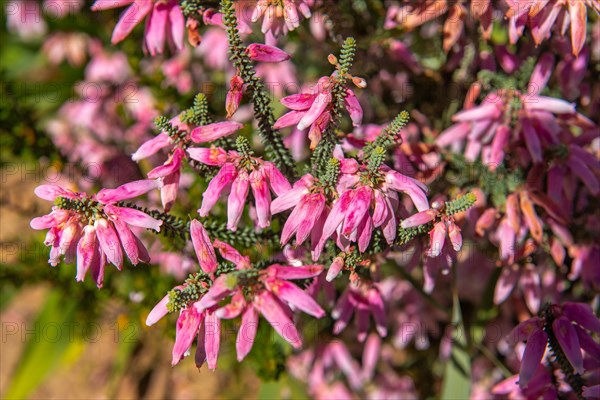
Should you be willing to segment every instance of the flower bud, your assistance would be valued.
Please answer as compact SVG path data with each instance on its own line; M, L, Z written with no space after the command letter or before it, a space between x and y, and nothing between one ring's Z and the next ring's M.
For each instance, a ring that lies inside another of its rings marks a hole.
M290 59L291 57L288 53L276 47L268 45L263 44L253 43L247 47L247 52L249 56L253 61L264 62L281 62Z
M238 75L234 75L230 81L230 87L226 97L226 108L227 114L226 118L230 119L237 110L240 104L242 97L243 92L242 90L244 82Z
M198 30L198 21L194 19L190 18L187 19L186 25L188 36L188 42L189 42L191 46L196 47L200 45L202 41L202 38Z
M356 87L363 89L367 87L367 83L365 79L358 77L352 77L352 81Z

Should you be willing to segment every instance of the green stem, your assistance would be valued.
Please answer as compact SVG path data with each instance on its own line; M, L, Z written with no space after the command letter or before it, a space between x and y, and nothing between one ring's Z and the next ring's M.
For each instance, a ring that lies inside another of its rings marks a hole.
M347 75L353 63L356 49L356 42L354 38L350 37L345 40L340 52L339 63L339 68L335 83L332 89L332 98L333 107L331 110L331 120L324 132L323 131L322 137L314 151L311 160L312 171L317 175L324 174L337 142L336 131L340 123L341 117L341 111L344 106L344 100L347 94L346 91Z
M264 141L267 155L284 174L291 178L295 178L295 163L290 152L285 146L281 136L278 131L272 128L275 121L273 112L270 106L270 98L261 80L256 76L252 61L246 52L246 48L243 44L237 28L238 23L233 2L232 0L222 0L221 5L223 16L223 22L226 27L228 38L230 59L244 82L251 97L255 117L258 122L258 129Z
M233 245L238 245L247 248L252 248L258 243L264 243L268 245L278 245L278 239L273 231L265 230L258 233L251 227L243 227L234 232L228 229L224 223L212 220L201 221L211 238L218 239ZM173 215L156 210L151 210L131 203L121 202L117 206L132 208L143 212L154 218L162 221L161 233L169 237L176 237L185 240L189 239L189 222L183 220Z

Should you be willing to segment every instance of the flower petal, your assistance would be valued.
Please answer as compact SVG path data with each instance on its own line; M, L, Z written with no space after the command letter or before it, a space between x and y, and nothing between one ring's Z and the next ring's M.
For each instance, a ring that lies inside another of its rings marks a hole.
M172 365L177 365L185 353L191 346L198 333L198 330L203 319L203 315L193 307L189 307L183 310L182 310L177 322L175 343L172 352Z
M583 374L584 370L583 365L583 359L576 330L572 324L565 316L561 316L553 321L552 325L552 329L561 348L565 354L565 355L575 370L579 374Z
M201 268L206 274L211 274L217 269L218 265L215 252L207 232L203 225L195 219L191 221L190 228L190 234L193 246Z
M102 189L95 195L95 199L102 203L106 204L120 201L136 197L146 193L154 189L160 188L162 184L159 181L146 179L147 180L139 180L127 183L114 189Z

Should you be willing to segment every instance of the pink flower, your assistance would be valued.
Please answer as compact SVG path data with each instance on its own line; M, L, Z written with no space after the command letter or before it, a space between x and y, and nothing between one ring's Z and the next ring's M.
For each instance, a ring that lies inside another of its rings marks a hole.
M383 235L387 242L391 244L395 239L397 232L397 210L399 202L398 193L403 192L409 196L418 210L422 211L430 207L426 195L427 190L426 186L414 179L401 174L384 165L376 172L377 178L371 183L367 183L361 176L366 173L367 169L366 165L358 165L355 160L347 159L341 159L341 172L337 189L339 196L338 200L334 203L323 225L321 238L314 250L313 259L317 259L321 253L325 243L333 234L337 232L337 245L343 250L347 250L351 242L356 242L360 252L365 252L371 240L372 233L375 228L381 228Z
M270 265L258 278L258 282L262 283L263 289L255 291L252 300L248 301L246 296L242 295L241 288L233 288L227 293L232 294L232 302L216 311L219 317L229 319L242 315L242 323L239 330L236 345L238 361L242 361L250 351L253 345L257 329L258 315L262 314L267 321L271 324L278 334L296 348L300 347L302 343L299 334L292 320L290 306L309 314L317 318L324 316L324 312L312 297L288 280L313 278L321 273L323 267L314 265L296 267L276 265ZM207 306L224 296L219 295L203 306ZM211 296L212 287L206 295ZM214 290L220 293L220 289L216 288Z
M17 33L23 40L31 40L42 36L47 31L47 25L45 21L42 17L42 8L40 2L29 0L13 0L3 4L5 8L7 26L8 32Z
M298 87L298 83L297 72L294 64L290 60L278 63L263 63L257 64L255 69L257 76L261 78L263 82L267 82L269 90L275 98L280 98L292 87Z
M177 1L173 0L163 0L159 1L149 0L96 0L92 7L93 11L104 10L124 6L130 4L123 13L113 32L112 43L117 44L130 34L133 30L144 18L148 16L145 31L144 49L149 52L152 56L162 53L166 42L173 48L180 52L183 48L183 44L185 28L185 19Z
M198 344L195 356L196 364L199 369L205 361L210 369L216 369L218 355L220 344L220 321L215 314L216 308L215 306L200 310L193 303L181 310L177 323L175 344L172 353L172 365L178 364L183 357L187 353L196 337L198 338ZM217 281L212 278L217 268L217 263L215 247L219 249L221 254L226 260L235 262L239 266L247 265L248 259L235 251L232 258L232 249L226 244L216 241L214 247L203 225L198 220L192 220L190 224L190 234L193 246L201 269L207 276L206 280L199 280L199 291L206 293L209 286L216 287ZM154 324L169 312L170 298L168 294L155 306L146 319L146 323L149 327ZM179 291L185 290L189 283L174 288Z
M282 50L274 46L264 44L254 43L248 46L246 50L250 58L254 61L263 62L276 63L288 60L292 57L289 54Z
M546 395L550 398L555 398L559 397L559 393L554 383L555 378L549 370L540 365L533 372L526 386L519 385L519 375L515 375L508 378L495 385L491 390L491 394L503 396L510 398L539 398Z
M209 237L201 224L194 220L191 225L192 242L203 271L208 274L207 278L196 278L177 288L178 291L186 290L186 285L197 285L192 292L200 298L183 306L177 325L176 342L173 351L173 364L177 363L190 347L197 334L200 342L204 338L204 347L198 346L196 353L197 366L206 359L210 369L215 369L219 343L220 319L230 319L243 316L236 344L237 354L240 361L250 352L256 335L259 315L263 316L284 339L298 349L301 345L300 335L294 324L290 307L303 311L317 318L324 316L324 311L310 295L288 280L311 279L321 274L323 267L319 265L289 266L275 264L261 270L253 269L248 258L240 254L228 244L217 240L211 245ZM170 297L166 296L156 305L147 318L147 325L153 325L169 311ZM210 278L216 271L216 261L215 248L223 258L234 265L235 269L231 272L222 274L215 278ZM218 303L230 296L232 302L218 309ZM213 334L208 338L208 327Z
M412 30L428 22L436 19L444 15L447 15L443 25L443 48L445 52L449 52L459 41L462 35L464 28L464 20L467 18L479 22L480 28L484 39L489 39L492 33L493 11L492 3L488 1L476 1L471 3L470 10L470 15L466 17L468 10L463 3L455 4L448 1L431 2L429 1L418 1L416 2L409 2L402 5L389 7L384 26L385 29L394 29L399 25L408 30Z
M322 133L327 127L331 119L331 110L333 107L333 99L331 91L333 87L336 78L335 74L329 77L323 77L319 79L315 93L304 93L292 95L281 99L281 103L288 108L292 110L278 119L273 128L278 129L294 125L297 125L297 129L302 130L306 129L310 127L308 136L311 141L310 149L314 149L320 140ZM347 94L345 100L345 106L350 115L354 125L356 126L360 125L362 118L362 109L356 98L354 92L350 89L346 89Z
M184 149L179 148L175 148L165 163L161 166L159 166L148 172L147 176L151 179L160 179L162 183L161 190L161 198L164 209L167 213L175 202L178 192L181 173L182 161L185 155Z
M310 236L314 247L317 244L319 237L318 235L323 223L326 217L326 198L323 188L317 185L313 185L315 180L309 173L294 184L293 188L285 192L274 200L271 204L271 211L273 215L294 207L294 209L288 218L283 228L280 241L282 246L288 243L294 233L296 234L296 246L300 245Z
M427 253L429 257L438 257L444 247L446 236L449 237L453 250L457 252L461 250L462 244L462 237L460 228L454 223L454 218L443 215L436 209L430 209L419 212L404 220L400 224L402 228L409 228L425 224L435 220L437 218L441 219L434 223L432 230L429 232L430 238L430 247Z
M132 72L125 53L120 52L110 53L106 51L96 43L92 42L91 47L92 58L86 67L85 74L86 80L94 82L100 81L104 81L117 84L122 83L131 78ZM115 101L112 97L110 100Z
M42 48L42 52L46 55L51 64L58 65L66 59L72 67L80 67L85 62L87 55L87 48L90 38L84 33L75 32L71 33L57 32L46 39Z
M503 267L502 272L496 284L494 295L494 304L500 304L505 301L514 290L518 284L524 296L527 306L531 312L538 313L541 303L541 296L542 298L540 275L533 264L528 264L524 267L520 267L517 263L512 265Z
M352 354L349 348L341 341L335 341L317 344L314 348L306 350L299 354L291 356L288 361L288 370L298 379L305 381L308 385L310 395L318 399L352 399L350 392L342 382L334 380L345 378L353 390L358 391L363 388L367 381L363 375L359 364Z
M480 105L462 111L454 115L452 119L456 124L443 131L437 139L438 146L446 147L451 144L456 150L465 145L465 157L470 161L476 160L481 153L483 162L489 165L491 170L504 160L504 150L518 143L524 143L533 163L541 163L544 149L558 144L561 131L557 116L567 117L576 115L574 105L564 100L533 94L526 94L511 90L500 90L488 95ZM515 120L515 126L512 130L505 123L511 119ZM522 107L518 111L512 106L517 101ZM539 77L532 77L539 83L544 83ZM542 91L542 87L535 89Z
M251 21L255 22L262 18L262 22L261 31L269 37L272 42L274 37L287 34L288 31L292 31L299 27L301 16L308 18L312 17L310 9L314 4L314 0L285 0L275 3L268 0L258 0L252 10Z
M203 199L201 207L198 211L201 217L207 216L209 212L217 202L223 192L229 192L228 205L228 228L235 231L242 214L250 188L254 196L257 220L259 228L264 228L270 225L271 211L271 189L277 196L292 188L290 184L274 164L249 155L242 155L235 151L226 151L220 148L212 148L189 148L188 153L191 158L207 165L221 166L220 172L210 181L206 190L203 194Z
M192 130L190 134L191 140L196 143L202 143L211 142L223 137L231 135L243 127L243 124L232 121L224 121L197 127Z
M327 272L326 279L329 282L333 281L339 274L343 269L345 264L344 262L344 258L343 258L339 256L334 258Z
M387 320L383 300L380 292L377 286L371 283L362 283L360 286L356 287L351 283L340 297L332 311L332 316L335 321L333 333L337 335L341 333L347 326L353 314L356 315L355 321L357 326L358 332L357 340L362 343L367 337L369 326L369 314L373 317L378 334L382 337L387 336Z
M161 191L161 199L165 211L169 211L175 202L178 194L181 171L186 154L184 149L188 148L192 141L199 143L209 142L231 134L235 132L243 126L241 123L227 121L215 123L194 128L186 123L182 122L179 115L170 121L171 125L180 130L179 134L174 137L170 137L167 131L163 131L154 138L144 143L136 152L132 154L132 160L137 161L146 158L169 146L173 146L168 158L163 165L159 166L148 172L147 176L152 179L157 179L162 182Z
M44 244L51 247L49 263L54 266L58 264L62 255L67 263L77 260L77 280L82 282L88 270L99 287L103 285L104 269L106 262L111 262L120 270L123 265L123 250L131 262L136 266L140 261L149 262L150 258L144 245L132 231L132 227L160 230L162 222L139 210L119 205L120 201L136 197L160 186L159 182L148 180L129 182L115 189L102 189L95 195L89 196L84 193L75 192L53 185L42 185L37 187L35 192L38 197L55 203L51 213L42 217L34 218L31 222L31 227L38 230L50 228Z
M171 87L175 87L180 94L184 94L190 92L193 88L193 77L190 71L191 57L191 52L187 51L183 51L169 59L163 62L161 68L165 78L165 83Z
M201 268L206 274L211 274L215 272L218 266L215 252L207 232L202 224L196 220L192 220L190 224L190 234L194 249Z

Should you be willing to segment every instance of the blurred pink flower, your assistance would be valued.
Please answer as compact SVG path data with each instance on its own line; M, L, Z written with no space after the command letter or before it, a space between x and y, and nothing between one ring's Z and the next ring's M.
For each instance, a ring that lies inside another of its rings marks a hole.
M149 52L152 56L162 53L166 41L174 50L181 51L184 45L185 20L177 0L162 0L158 1L150 0L96 0L91 9L95 11L110 9L130 5L123 13L113 31L112 43L116 44L124 40L143 19L148 17L145 29L144 49Z

